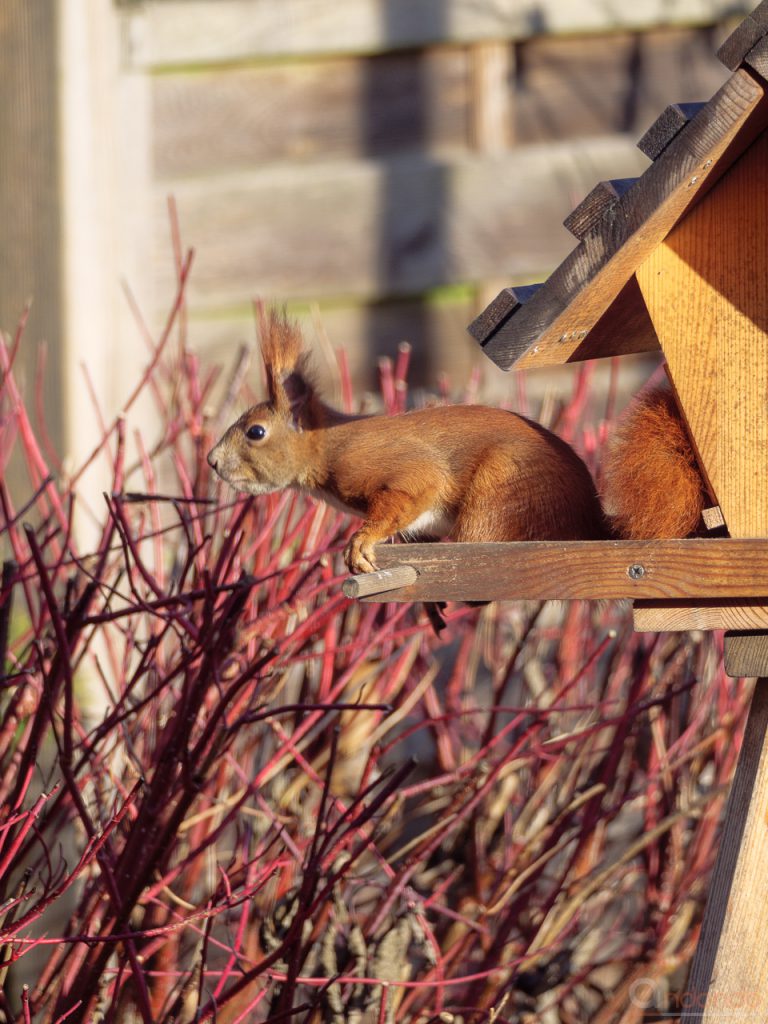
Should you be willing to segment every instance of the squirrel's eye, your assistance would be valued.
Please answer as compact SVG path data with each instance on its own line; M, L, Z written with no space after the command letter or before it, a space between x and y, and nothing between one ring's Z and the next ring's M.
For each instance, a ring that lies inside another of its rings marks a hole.
M249 440L256 441L262 440L266 435L266 428L260 424L255 424L246 429L246 436Z

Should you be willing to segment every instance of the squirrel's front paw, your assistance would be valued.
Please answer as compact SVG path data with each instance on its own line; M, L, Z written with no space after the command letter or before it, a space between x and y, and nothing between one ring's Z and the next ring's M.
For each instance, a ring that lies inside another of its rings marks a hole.
M344 560L351 573L356 574L373 572L378 570L374 554L374 545L358 532L353 535L344 552Z

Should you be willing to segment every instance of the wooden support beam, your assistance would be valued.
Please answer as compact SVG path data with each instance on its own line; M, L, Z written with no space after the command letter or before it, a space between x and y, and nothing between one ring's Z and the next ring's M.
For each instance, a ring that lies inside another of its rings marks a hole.
M379 545L375 552L380 571L407 564L417 571L419 577L409 586L364 598L372 601L457 600L640 599L683 600L765 599L768 589L768 540L692 539L653 541L528 542L484 544L425 544Z
M479 3L475 0L417 0L337 0L331 5L312 0L291 0L286 4L277 4L272 0L216 0L206 5L197 0L154 0L140 4L147 9L147 26L133 60L145 67L170 67L276 58L369 53L434 45L463 44L497 39L522 40L542 34L611 33L658 28L660 18L665 26L707 25L733 13L735 0L689 0L673 3L607 3L603 0L538 0L534 5L512 0Z
M751 632L740 631L726 633L724 640L724 666L727 675L737 677L768 677L768 632Z
M645 601L634 602L633 611L634 629L639 632L685 632L693 630L768 630L768 604L744 600L725 603L717 602L700 602L693 604L688 601L671 602ZM768 674L768 670L764 673L746 673L751 675ZM746 674L737 671L736 675Z
M685 1009L680 1024L722 1024L724 1020L763 1021L768 1017L768 876L765 863L768 835L768 680L762 678L757 681L737 767L729 798L700 937L686 989Z

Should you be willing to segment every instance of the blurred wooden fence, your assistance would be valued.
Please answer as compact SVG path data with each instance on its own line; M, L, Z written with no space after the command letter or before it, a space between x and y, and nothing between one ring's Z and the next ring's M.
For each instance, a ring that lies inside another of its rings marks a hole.
M40 331L56 349L65 393L62 423L84 415L73 368L82 360L93 367L108 410L120 401L130 364L144 355L117 284L125 276L156 324L171 298L174 274L166 207L169 194L176 199L184 242L197 250L189 297L192 340L214 359L253 335L250 304L255 296L284 301L301 312L317 302L332 343L347 347L361 383L373 381L376 359L406 337L414 343L418 372L429 382L441 368L461 380L478 355L463 329L498 286L543 278L572 246L561 220L600 178L635 175L646 164L634 142L669 102L707 99L726 75L713 56L718 39L750 4L711 0L538 0L156 0L115 3L105 0L5 0L0 19L0 84L11 99L0 119L6 141L0 158L0 254L11 271L0 284L0 326L11 330L15 314L31 291L61 315L40 315ZM42 160L33 145L51 142L63 163ZM56 283L42 294L23 268ZM70 448L81 449L84 437L63 427ZM35 82L40 102L19 82Z

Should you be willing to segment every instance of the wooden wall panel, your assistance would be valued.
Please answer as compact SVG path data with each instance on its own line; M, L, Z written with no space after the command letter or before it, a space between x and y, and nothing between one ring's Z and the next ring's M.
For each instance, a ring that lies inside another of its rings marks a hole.
M344 321L359 320L370 367L390 335L383 309L413 307L405 318L417 347L416 378L428 384L433 368L465 366L466 318L454 303L454 328L463 340L441 346L427 292L445 287L475 288L480 304L508 283L542 279L571 248L560 222L600 178L636 175L648 165L633 143L669 100L707 97L726 76L709 31L690 27L633 33L557 37L514 22L520 8L483 7L477 18L493 18L499 37L489 42L478 26L460 28L463 3L441 3L442 21L428 5L387 5L387 23L352 53L371 12L363 0L352 9L321 7L331 22L343 13L345 25L334 30L334 47L324 45L325 21L309 43L306 32L319 7L218 3L206 30L222 49L206 51L194 10L175 0L158 0L143 6L155 73L151 75L156 196L154 269L160 297L171 294L173 274L164 207L168 193L177 199L184 239L197 250L190 293L191 313L228 342L254 296L358 311ZM299 34L303 33L304 52L296 59ZM253 35L258 25L273 38ZM548 13L547 30L558 27ZM168 41L173 14L175 38Z
M198 251L189 295L194 308L246 303L256 294L281 299L349 295L364 297L414 293L437 286L506 275L511 281L547 271L573 244L560 222L590 187L610 170L625 176L636 174L648 163L629 139L619 137L544 147L522 147L500 157L459 156L452 160L428 161L417 156L382 161L276 165L248 173L208 179L171 181L156 190L156 270L160 295L171 295L173 272L164 213L166 192L175 194L185 240Z
M154 76L152 81L155 127L155 166L159 176L211 174L235 168L255 168L268 161L325 159L385 155L406 149L432 150L467 146L469 109L468 54L465 48L443 48L420 52L359 58L349 57L234 67L219 67Z
M53 0L30 4L25 0L5 0L0 15L0 225L0 331L13 333L27 301L34 300L16 370L29 387L30 400L38 345L44 340L50 344L45 396L51 435L60 437L64 429L62 399L58 381L63 371L60 327L63 314L63 298L59 259L62 234L61 206L59 202L60 172L56 161L60 142L56 85L47 69L57 64L56 5Z
M749 0L654 0L632 3L621 0L544 0L529 4L514 0L386 0L337 0L333 3L304 0L151 0L145 4L147 25L130 58L141 66L165 66L198 62L229 62L253 57L376 52L450 42L466 43L490 39L522 39L540 35L646 29L659 25L705 24L746 13L755 5Z
M609 35L569 37L546 36L530 40L517 47L516 106L515 140L524 143L624 131L638 138L669 103L708 99L724 82L727 72L714 55L712 32L705 29L668 28L639 34L614 32Z
M155 169L161 178L207 174L261 166L263 162L385 156L414 148L426 153L471 148L477 143L477 67L483 47L446 46L403 53L183 69L152 76ZM496 127L496 147L627 132L638 137L668 103L709 97L728 75L714 56L710 31L682 29L649 32L641 36L617 33L606 36L534 38L510 49L505 69L494 78L490 100L510 123Z

